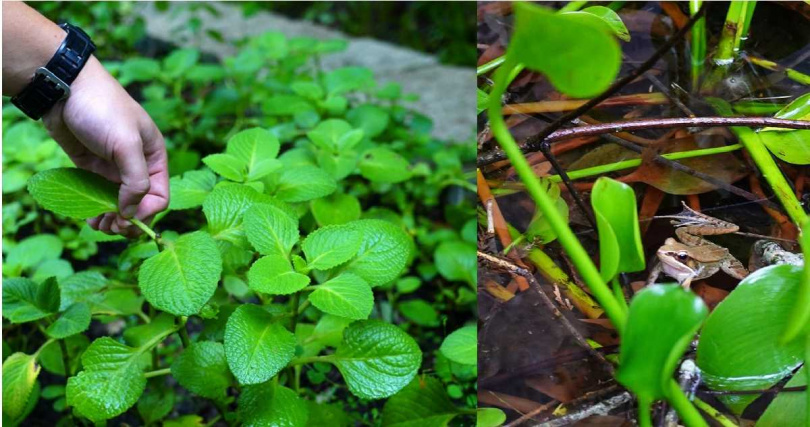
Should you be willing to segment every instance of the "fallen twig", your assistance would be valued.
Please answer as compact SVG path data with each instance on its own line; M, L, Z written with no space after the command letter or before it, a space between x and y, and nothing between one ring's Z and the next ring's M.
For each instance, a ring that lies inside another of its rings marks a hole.
M623 392L582 410L539 424L538 427L559 427L571 425L577 421L582 420L591 416L600 415L607 415L613 410L633 400L632 395L628 392Z

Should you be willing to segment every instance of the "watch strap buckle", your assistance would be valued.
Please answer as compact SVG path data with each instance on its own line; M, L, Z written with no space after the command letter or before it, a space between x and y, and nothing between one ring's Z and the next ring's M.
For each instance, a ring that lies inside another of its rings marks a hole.
M48 69L44 67L40 67L35 71L35 76L41 76L47 81L52 84L58 89L62 90L62 95L60 99L64 99L70 95L70 86Z

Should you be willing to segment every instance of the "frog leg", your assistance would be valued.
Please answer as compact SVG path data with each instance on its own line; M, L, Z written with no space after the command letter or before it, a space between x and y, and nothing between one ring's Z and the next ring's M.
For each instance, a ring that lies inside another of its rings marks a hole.
M645 286L649 286L655 283L660 274L663 272L662 264L660 260L656 259L654 263L653 267L647 279Z
M730 255L720 263L720 267L724 272L733 277L740 280L744 278L749 275L749 272L738 259Z

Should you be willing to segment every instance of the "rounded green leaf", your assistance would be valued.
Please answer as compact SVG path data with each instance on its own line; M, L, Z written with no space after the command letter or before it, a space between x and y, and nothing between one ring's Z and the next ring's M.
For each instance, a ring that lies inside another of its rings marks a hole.
M206 156L202 160L204 164L219 175L231 181L241 182L246 179L247 171L247 166L244 161L233 155L225 153L219 153Z
M601 271L602 278L607 282L620 273L643 271L646 267L643 246L641 240L637 214L635 193L631 187L621 182L601 176L596 182L591 197L591 203L596 217L599 234Z
M440 348L440 352L449 359L457 363L468 365L477 365L477 325L469 325L461 328L448 335L443 342Z
M222 271L222 259L216 243L207 232L198 231L181 236L174 243L168 243L163 251L146 260L140 268L138 279L139 286L145 298L156 308L179 316L196 314L214 293Z
M56 168L37 173L28 181L28 190L40 206L46 209L65 216L80 219L85 219L97 216L104 213L117 211L118 185L111 182L99 175L82 169L72 168Z
M299 238L298 220L279 208L268 204L256 204L244 212L244 227L248 240L258 252L264 255L276 255L286 257Z
M208 231L214 239L227 241L247 249L247 243L243 226L243 215L246 210L257 203L269 203L273 200L248 186L235 184L227 185L220 184L208 195L203 203L203 209L208 225Z
M339 345L335 354L329 357L329 361L335 364L342 374L351 392L360 398L377 399L391 396L406 386L415 376L421 364L422 356L419 347L412 337L395 325L376 320L366 320L353 323L345 329L343 342Z
M618 381L644 400L651 401L667 397L667 384L671 380L678 361L685 351L701 324L708 314L708 308L697 295L677 285L651 285L636 294L630 305L629 314L622 338L620 353L620 365L615 377Z
M593 19L590 17L595 17L601 20L605 25L606 30L610 32L623 41L630 41L631 38L628 30L617 13L608 7L602 6L591 6L578 11L562 13L565 15L576 17L583 19ZM585 15L591 15L589 17Z
M217 400L224 399L231 380L230 374L227 363L223 344L211 341L199 341L194 343L182 352L175 360L171 367L172 376L184 387L194 393L206 398Z
M350 319L367 319L374 305L374 298L373 293L368 283L358 276L351 273L344 273L318 286L309 296L309 301L317 308L326 313Z
M475 245L464 241L445 241L438 246L434 254L434 262L440 274L448 280L459 281L464 281L474 287L477 279L477 272L475 252L476 250Z
M253 264L248 272L248 284L250 288L255 291L270 294L286 295L296 292L307 286L310 282L310 278L293 270L293 268L288 259L280 255L269 255L259 259Z
M193 208L201 206L206 197L213 189L216 182L216 175L208 169L204 169L185 172L182 177L176 176L171 178L170 183L170 204L169 209L174 210L180 210Z
M62 339L72 335L80 333L88 329L91 321L91 312L88 303L76 303L71 306L53 323L45 331L50 338L58 339Z
M406 387L386 401L382 414L382 427L433 427L445 426L461 412L453 403L446 392L443 384L436 378L429 376L424 376L412 380Z
M260 128L253 128L241 131L231 137L228 141L226 149L226 153L235 157L241 161L246 167L246 172L245 179L251 181L259 179L277 170L281 167L281 163L276 159L279 151L279 142L275 135L264 129Z
M361 277L373 287L389 283L399 276L407 264L412 243L410 237L398 226L384 220L369 219L352 222L346 225L351 225L362 233L362 241L355 257L345 267L346 271L354 273Z
M363 129L366 136L373 138L383 133L388 126L389 120L389 114L382 108L372 104L364 104L352 109L346 114L346 118L350 121L353 126Z
M319 148L335 152L351 149L361 141L364 135L363 129L353 129L349 123L343 120L337 119L328 119L321 122L312 130L307 133L308 138Z
M310 202L310 207L314 218L320 226L335 225L342 224L359 219L361 214L361 206L359 200L353 195L341 193L335 193L326 197L316 199Z
M302 243L302 248L306 256L308 266L313 269L326 270L344 263L357 254L362 242L362 238L363 234L352 224L328 226L319 229L309 235Z
M359 168L362 176L374 182L387 183L398 183L406 180L411 177L410 165L407 160L397 153L387 148L381 147L377 147L364 152L359 163Z
M507 417L503 410L496 408L478 408L476 415L477 416L476 427L497 427L503 425L506 421Z
M238 307L228 319L225 331L224 340L225 352L228 365L240 384L257 384L267 381L278 373L294 357L296 341L294 335L278 323L273 323L273 316L268 312L259 306L247 304Z
M19 352L11 355L2 363L2 400L3 414L13 419L17 419L23 415L30 395L34 388L39 373L41 368L37 365L35 356Z
M802 360L804 344L803 340L795 340L785 345L779 343L780 336L787 326L792 308L797 299L803 274L801 268L788 265L776 265L757 270L741 281L739 285L717 306L709 317L702 331L697 351L697 363L703 373L705 383L714 390L747 390L768 388L789 374ZM746 395L723 400L735 413L739 413L758 396Z
M307 404L292 390L271 382L267 382L262 384L245 386L238 400L239 411L244 425L249 427L256 426L277 426L300 427L306 426L309 415Z
M400 302L397 307L400 313L409 320L421 326L432 327L436 327L440 325L439 314L437 310L432 305L426 301L421 299L413 299Z
M602 92L612 83L618 72L621 64L621 51L617 42L613 35L605 31L605 24L598 18L585 20L576 16L556 13L546 8L527 3L517 3L514 8L516 17L515 28L507 53L509 57L531 69L543 73L558 90L573 97L592 97Z
M60 238L52 234L38 234L24 239L20 241L8 251L7 257L5 259L4 273L8 274L8 269L16 269L25 270L37 266L46 261L58 259L62 253L64 245Z
M3 280L2 293L2 315L8 319L13 323L22 323L29 322L43 318L53 313L45 307L41 306L37 298L40 285L27 278L7 278Z
M302 202L326 196L334 192L337 187L336 181L330 174L319 168L311 166L298 166L300 167L288 168L283 169L280 175L278 185L275 194L279 199L288 202Z

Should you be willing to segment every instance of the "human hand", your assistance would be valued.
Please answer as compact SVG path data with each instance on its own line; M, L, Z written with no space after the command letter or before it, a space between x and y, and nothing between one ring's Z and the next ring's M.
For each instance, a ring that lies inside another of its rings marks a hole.
M145 111L103 67L95 57L91 57L71 86L71 95L64 101L60 101L43 117L43 121L52 136L78 167L97 173L114 182L120 183L119 198L119 214L109 213L87 220L91 226L103 232L134 236L141 232L128 219L134 217L148 223L155 215L168 207L169 193L167 155L163 136Z

